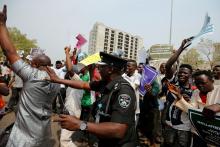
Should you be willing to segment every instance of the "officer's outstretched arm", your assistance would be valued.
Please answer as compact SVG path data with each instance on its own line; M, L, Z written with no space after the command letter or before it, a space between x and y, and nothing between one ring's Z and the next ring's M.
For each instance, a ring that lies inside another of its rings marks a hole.
M49 67L48 67L45 69L48 74L51 77L46 79L47 80L55 83L64 84L73 88L80 89L90 90L91 89L89 83L83 81L77 80L69 80L61 79L58 77L54 71L54 70Z

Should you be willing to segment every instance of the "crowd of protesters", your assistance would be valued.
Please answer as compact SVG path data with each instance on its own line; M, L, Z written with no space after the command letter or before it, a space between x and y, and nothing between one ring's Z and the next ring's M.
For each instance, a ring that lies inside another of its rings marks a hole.
M55 63L55 67L52 67L50 58L44 54L34 56L29 61L19 55L10 39L6 25L7 14L5 5L3 10L0 14L0 45L7 59L7 61L1 63L0 92L0 110L1 118L9 112L14 111L16 114L16 119L7 142L4 145L8 147L48 147L52 146L51 139L51 117L52 113L60 114L52 121L57 122L61 125L60 144L61 147L73 147L77 146L71 137L80 132L84 137L82 140L89 142L88 146L111 147L157 146L159 144L164 147L205 147L213 145L201 138L191 123L188 114L188 109L193 108L202 109L204 117L211 119L220 114L220 65L216 65L210 70L197 69L196 71L188 64L179 64L178 60L180 55L190 44L192 38L184 39L178 50L172 54L166 63L161 63L159 70L149 64L148 60L144 63L138 63L134 60L122 58L118 53L110 54L100 52L101 61L87 66L80 67L78 62L87 57L83 55L78 59L76 47L71 54L71 47L65 47L64 51L66 56L65 64L58 59ZM153 70L158 71L158 76L150 83L145 83L144 87L146 91L145 95L140 93L139 89L142 78L147 75L143 74L143 69L146 65ZM12 92L9 102L6 104L3 97L9 94L9 88ZM148 137L148 142L141 143L141 137Z

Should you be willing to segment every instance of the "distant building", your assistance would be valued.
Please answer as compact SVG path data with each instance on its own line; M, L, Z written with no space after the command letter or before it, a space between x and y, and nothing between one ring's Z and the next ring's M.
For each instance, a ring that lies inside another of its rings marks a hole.
M214 46L213 59L213 64L216 65L216 64L220 65L220 43L214 43L213 46Z
M155 66L153 67L159 68L160 64L163 63L167 62L167 61L171 56L173 52L173 46L171 46L167 44L155 44L157 45L152 45L148 51L148 52L150 59L150 65Z
M137 53L139 49L143 48L143 40L141 37L132 35L130 33L124 32L120 30L114 29L104 25L105 24L99 23L95 23L92 30L91 29L89 40L89 47L88 52L89 54L93 54L97 52L104 51L104 52L111 53L116 51L119 49L120 49L125 52L124 53L123 57L136 60L137 58Z

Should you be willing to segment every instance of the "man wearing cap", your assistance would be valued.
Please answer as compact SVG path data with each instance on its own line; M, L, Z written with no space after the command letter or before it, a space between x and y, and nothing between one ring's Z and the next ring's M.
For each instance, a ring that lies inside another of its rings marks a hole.
M135 129L135 119L136 99L135 92L131 86L121 75L127 61L109 54L100 51L100 55L102 62L99 63L99 69L102 80L100 81L93 81L88 83L81 81L74 81L59 79L53 71L48 67L48 73L50 76L50 80L57 83L62 83L70 86L75 88L82 89L92 90L100 92L100 97L96 103L96 116L95 114L96 123L82 121L73 116L65 115L60 115L60 117L54 120L61 123L61 127L72 131L77 130L87 131L96 135L99 139L99 147L135 147L136 136Z
M6 147L51 147L53 144L52 136L50 119L52 112L52 106L51 106L53 98L56 96L59 90L59 85L54 83L49 82L44 80L48 75L45 70L46 66L51 65L51 61L49 57L45 55L40 55L33 58L30 65L24 62L21 58L16 51L16 49L10 39L8 31L6 26L7 12L6 6L5 5L2 13L0 10L0 45L5 55L11 64L12 65L12 69L23 81L23 88L21 92L20 97L16 119L7 143Z

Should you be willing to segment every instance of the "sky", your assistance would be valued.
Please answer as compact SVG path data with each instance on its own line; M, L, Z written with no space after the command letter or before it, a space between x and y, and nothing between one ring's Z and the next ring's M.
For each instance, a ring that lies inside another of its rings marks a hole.
M6 4L8 8L8 14L7 25L10 27L16 27L30 39L36 39L39 47L46 50L46 54L50 56L53 61L65 59L64 47L71 44L73 47L76 43L75 35L76 36L80 33L85 36L88 41L89 39L89 33L96 22L100 22L107 26L127 32L142 37L144 41L144 48L149 49L151 45L158 44L169 44L171 7L171 0L0 0L0 4L1 10L4 4ZM177 49L183 39L197 34L203 25L205 14L208 13L215 28L213 34L204 35L203 37L213 40L215 42L220 42L220 0L173 0L173 11L172 34L172 40L171 42ZM82 47L82 51L87 51L88 43ZM193 44L197 44L195 40Z

